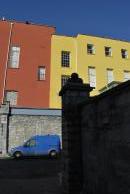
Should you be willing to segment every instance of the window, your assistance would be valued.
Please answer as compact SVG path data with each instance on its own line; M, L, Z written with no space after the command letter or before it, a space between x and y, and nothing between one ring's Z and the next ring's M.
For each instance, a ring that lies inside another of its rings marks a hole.
M128 51L125 49L121 49L121 52L122 58L128 58Z
M9 101L11 106L13 106L17 105L17 98L18 92L14 91L6 91L5 94L5 101Z
M39 67L38 68L38 80L41 80L39 81L44 80L45 80L46 68L42 66L41 66Z
M61 80L61 87L62 87L66 84L67 80L71 77L67 75L66 75L62 75Z
M112 56L112 51L111 47L105 47L105 56Z
M32 147L36 146L36 141L33 139L32 139L28 141L23 145L26 147Z
M14 68L18 68L19 67L19 63L20 51L20 47L18 47L12 46L10 50L9 57L9 67Z
M93 44L87 44L87 53L90 54L95 54L95 48Z
M62 51L61 54L61 59L62 67L70 67L70 52L68 51Z
M107 69L107 82L108 84L112 82L113 81L114 81L113 69Z
M124 71L124 81L130 80L130 71Z
M91 87L96 87L96 72L95 67L89 67L88 70L89 83Z

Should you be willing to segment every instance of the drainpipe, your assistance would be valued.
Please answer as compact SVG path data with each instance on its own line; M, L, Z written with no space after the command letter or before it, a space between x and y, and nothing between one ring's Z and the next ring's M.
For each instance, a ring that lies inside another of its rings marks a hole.
M13 26L14 22L13 24L11 21L10 26L9 36L8 45L6 59L5 67L4 78L4 82L2 96L2 105L4 102L4 97L6 84L7 72L8 64L9 54L10 48L11 38Z

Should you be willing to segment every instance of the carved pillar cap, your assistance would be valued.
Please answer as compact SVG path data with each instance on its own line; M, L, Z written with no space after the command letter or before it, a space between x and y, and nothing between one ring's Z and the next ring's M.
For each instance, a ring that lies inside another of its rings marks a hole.
M84 84L82 79L78 77L80 76L76 73L72 73L70 78L68 80L66 84L64 85L59 93L59 96L63 96L66 92L67 91L85 91L89 93L90 92L93 90L92 86L91 88L89 84Z
M68 82L71 83L82 83L83 85L83 81L80 77L79 79L79 75L76 73L72 73L71 76L72 77L68 79Z

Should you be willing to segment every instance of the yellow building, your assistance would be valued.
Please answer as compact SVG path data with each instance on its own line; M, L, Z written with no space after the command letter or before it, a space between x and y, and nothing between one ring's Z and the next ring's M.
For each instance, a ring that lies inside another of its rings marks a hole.
M90 83L90 87L91 86L96 88L91 92L91 95L96 95L100 93L102 88L106 86L113 81L122 82L130 79L130 42L123 41L107 38L97 37L79 34L77 37L73 37L54 35L52 37L51 63L51 70L50 93L50 108L61 108L61 100L58 94L62 86L68 78L73 72L77 72L82 79L83 79L84 83Z

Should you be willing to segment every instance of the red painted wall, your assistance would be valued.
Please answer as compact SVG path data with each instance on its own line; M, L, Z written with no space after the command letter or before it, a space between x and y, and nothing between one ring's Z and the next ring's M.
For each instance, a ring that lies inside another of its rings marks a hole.
M6 83L5 90L11 90L18 91L18 97L17 106L20 107L49 108L49 101L50 79L50 74L51 52L51 35L55 33L55 27L42 26L38 25L28 24L13 22L11 41L10 46L20 46L20 55L19 68L17 69L9 68L9 66L7 70ZM0 78L0 101L2 97L2 91L4 75L5 63L7 54L7 50L9 37L10 26L10 22L2 21L0 23L0 35L1 33L0 40L0 72L2 72L2 76ZM38 81L37 73L39 66L46 66L46 81Z

